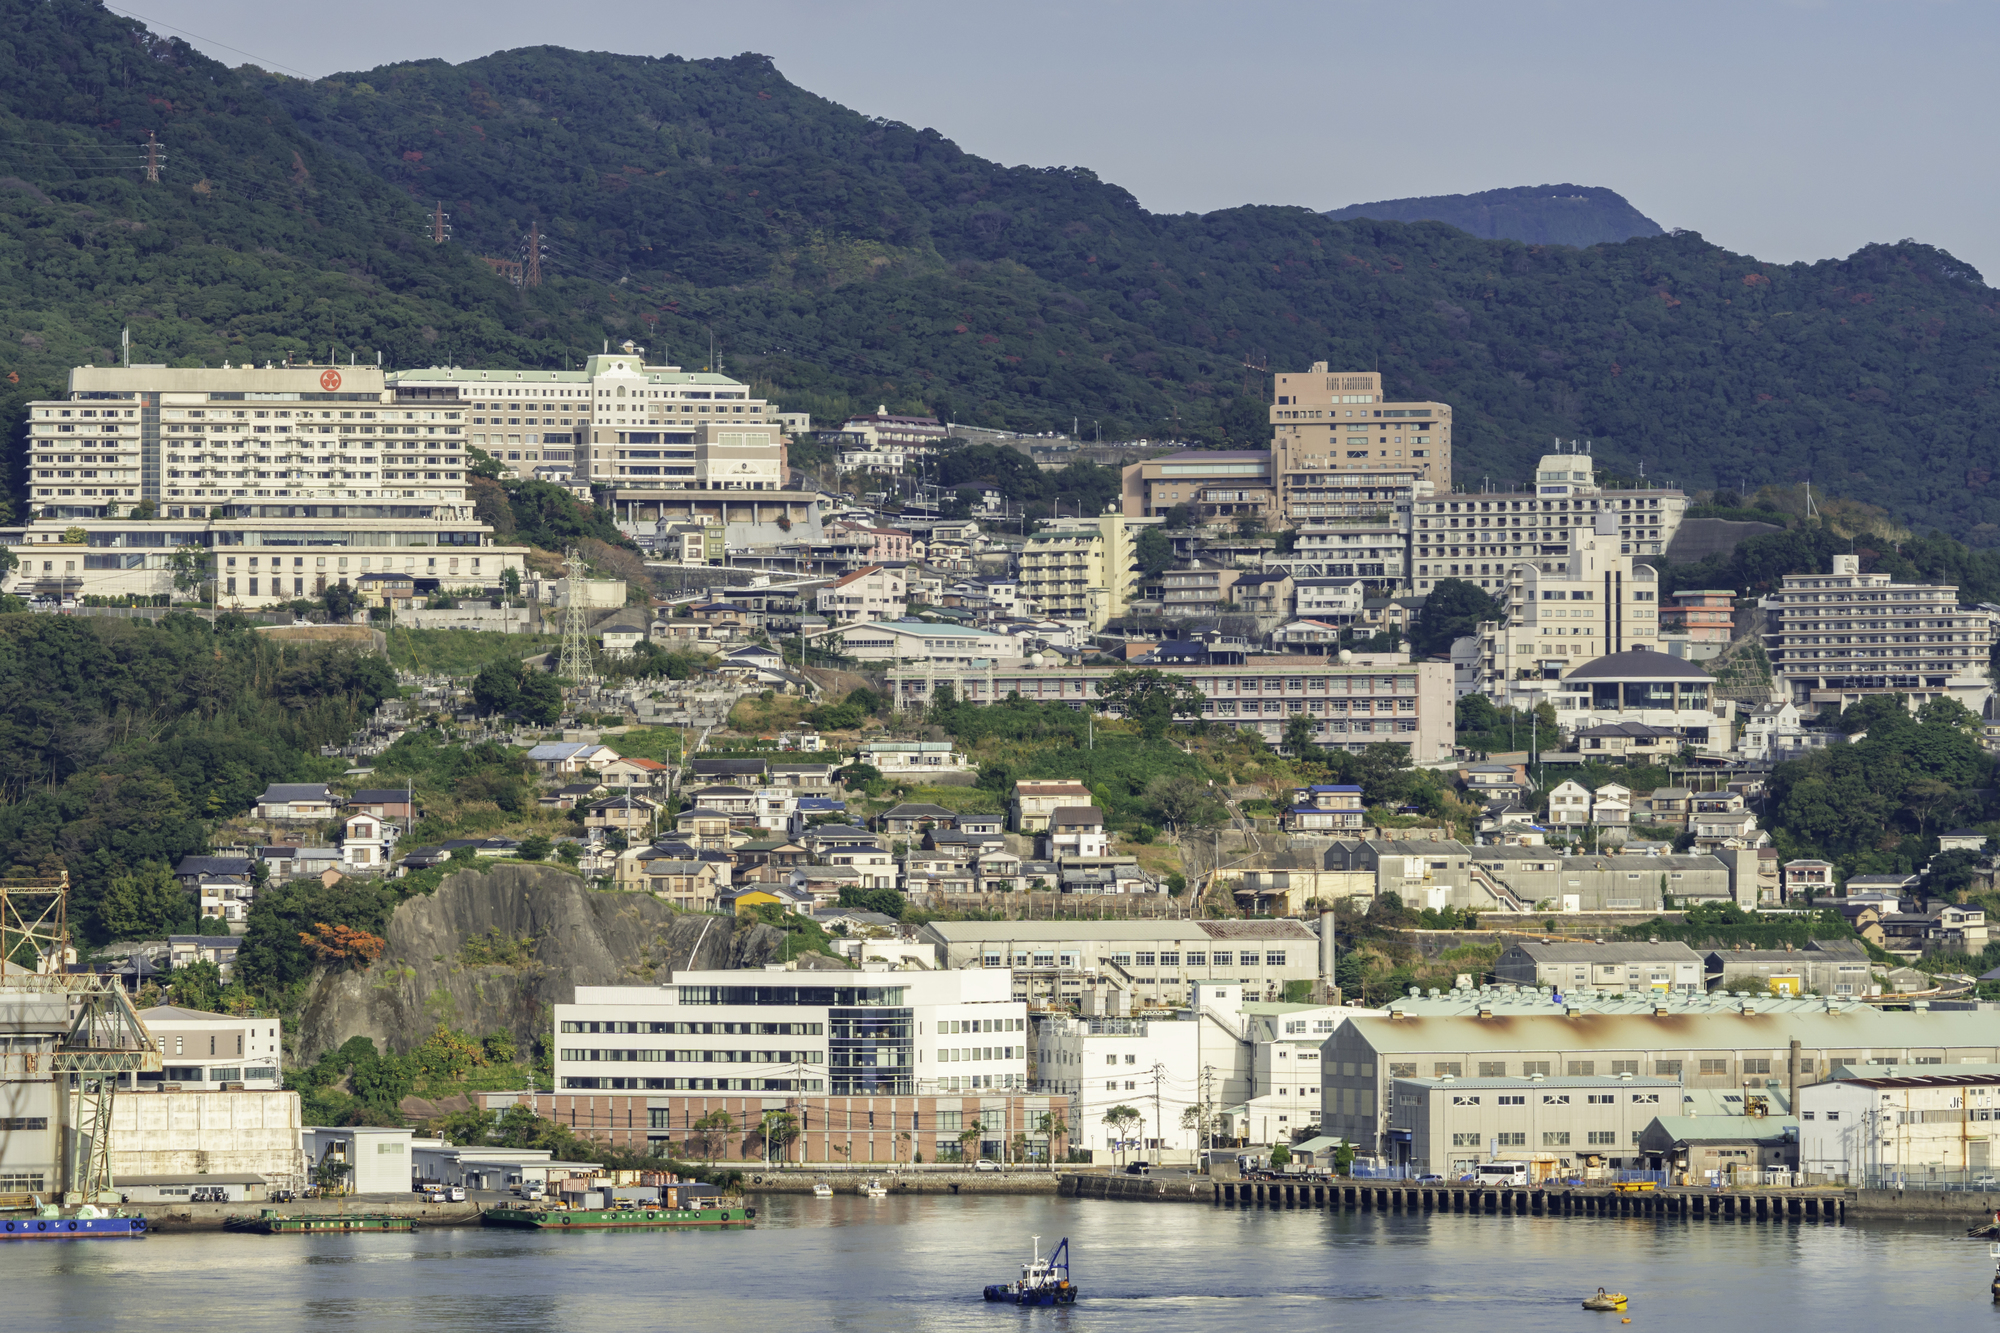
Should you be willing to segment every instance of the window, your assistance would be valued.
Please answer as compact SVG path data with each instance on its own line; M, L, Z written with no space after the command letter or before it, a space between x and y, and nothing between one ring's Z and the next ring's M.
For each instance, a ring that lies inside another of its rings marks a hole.
M1415 1078L1417 1067L1415 1063L1391 1063L1388 1067L1389 1077L1394 1078ZM1351 1066L1343 1065L1343 1074L1351 1073Z
M1483 1145L1481 1137L1477 1132L1471 1133L1453 1133L1451 1146L1477 1148Z
M1116 1054L1110 1054L1106 1056L1106 1065L1115 1065L1119 1062Z
M1639 1062L1635 1060L1613 1060L1611 1064L1611 1072L1614 1076L1621 1074L1630 1074L1637 1075L1639 1071Z
M1477 1095L1454 1095L1451 1102L1455 1106L1477 1106L1481 1104L1481 1098Z
M1523 1075L1531 1077L1535 1075L1547 1076L1550 1072L1550 1061L1528 1061L1523 1064Z
M1616 1146L1616 1131L1589 1131L1586 1135L1587 1144L1594 1146Z
M1616 1100L1615 1094L1607 1093L1603 1094L1587 1094L1586 1099L1587 1104L1596 1105L1600 1104L1607 1105L1615 1104Z
M1506 1066L1504 1061L1498 1062L1479 1062L1477 1066L1479 1078L1506 1077Z
M1233 965L1234 954L1230 951L1220 951L1211 955L1214 966L1229 966Z
M1264 957L1266 966L1275 967L1286 966L1286 955L1282 952L1267 952Z
M1771 1070L1771 1061L1767 1058L1747 1058L1742 1061L1742 1073L1747 1074L1769 1074Z
M1659 1093L1634 1093L1631 1098L1633 1104L1659 1104Z
M1494 1135L1496 1146L1503 1147L1526 1147L1526 1132L1504 1132Z
M1594 1074L1594 1061L1568 1061L1566 1070L1567 1074L1573 1076L1590 1076Z
M1730 1071L1730 1061L1726 1059L1701 1059L1700 1064L1700 1073L1705 1076L1728 1075Z
M1656 1076L1669 1077L1679 1077L1682 1071L1683 1062L1678 1060L1661 1060L1655 1062L1654 1071Z
M1526 1100L1524 1095L1516 1094L1503 1094L1496 1097L1496 1104L1503 1106L1525 1106Z
M1827 1121L1832 1122L1839 1120L1839 1111L1828 1110L1825 1117Z
M1542 1147L1556 1147L1569 1146L1571 1139L1570 1131L1545 1131L1542 1135Z
M1540 1101L1544 1105L1570 1105L1570 1094L1543 1094Z
M1447 1076L1456 1077L1462 1076L1462 1064L1455 1062L1437 1062L1434 1066L1434 1077L1443 1077Z

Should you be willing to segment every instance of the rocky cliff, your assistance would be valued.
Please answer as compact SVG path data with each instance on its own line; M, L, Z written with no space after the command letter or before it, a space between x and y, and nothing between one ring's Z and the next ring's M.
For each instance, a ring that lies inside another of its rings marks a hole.
M296 1059L305 1062L357 1035L370 1037L383 1050L405 1052L422 1042L441 1022L478 1036L508 1030L524 1053L548 1036L552 1004L572 1000L578 985L647 984L683 969L755 967L773 957L784 935L768 925L745 925L723 917L678 913L647 895L590 891L576 876L553 868L507 865L453 874L432 894L403 902L390 920L383 957L366 970L328 971L317 978L301 1017Z

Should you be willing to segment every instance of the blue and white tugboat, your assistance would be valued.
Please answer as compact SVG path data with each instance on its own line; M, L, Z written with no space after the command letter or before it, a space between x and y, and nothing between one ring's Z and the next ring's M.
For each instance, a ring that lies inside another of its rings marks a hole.
M1022 1266L1021 1277L1012 1283L986 1285L984 1292L986 1301L1009 1303L1024 1306L1045 1306L1074 1304L1079 1290L1071 1283L1066 1236L1045 1260L1039 1253L1039 1236L1035 1236L1031 1263Z

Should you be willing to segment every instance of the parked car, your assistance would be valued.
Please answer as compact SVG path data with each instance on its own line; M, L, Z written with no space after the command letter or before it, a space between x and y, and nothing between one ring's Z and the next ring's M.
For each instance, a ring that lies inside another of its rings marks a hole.
M446 1190L440 1187L427 1190L424 1194L424 1202L429 1203L443 1203L448 1201L448 1195Z
M1433 1173L1420 1175L1414 1178L1416 1184L1437 1184L1445 1182L1445 1176Z
M455 1185L448 1188L449 1202L464 1202L467 1198L467 1192L464 1187Z
M975 1171L1000 1171L999 1164L987 1159L978 1159L974 1165Z
M1136 1175L1144 1174L1151 1169L1151 1164L1143 1160L1129 1162L1125 1168L1125 1173Z

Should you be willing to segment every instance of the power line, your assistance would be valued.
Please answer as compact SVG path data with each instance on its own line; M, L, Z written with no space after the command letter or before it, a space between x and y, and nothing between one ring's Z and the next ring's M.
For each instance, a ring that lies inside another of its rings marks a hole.
M113 5L108 4L104 7L125 17L135 19L151 27L155 27L245 56L263 65L289 72L309 81L315 81L313 77L298 69L230 45Z

